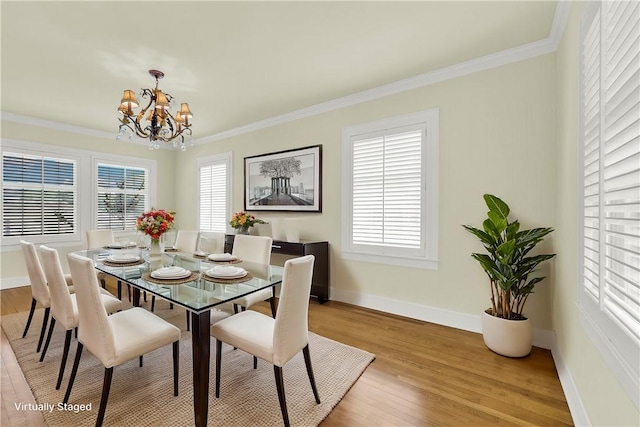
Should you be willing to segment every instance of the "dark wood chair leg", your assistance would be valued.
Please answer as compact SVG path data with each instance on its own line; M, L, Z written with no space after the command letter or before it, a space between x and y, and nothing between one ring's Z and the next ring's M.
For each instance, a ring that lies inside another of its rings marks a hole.
M129 302L131 302L131 287L128 283L127 285L127 289L128 297Z
M47 326L50 310L50 307L47 307L45 310L43 322L41 331L38 344L37 347L37 352L40 352L42 345L45 333Z
M82 353L83 349L82 343L78 342L76 353L67 389L64 396L63 403L68 403L71 391L74 383L78 368Z
M155 296L152 296L151 305L151 312L154 312L155 306Z
M253 356L253 369L257 369L257 357L255 356Z
M26 336L30 326L36 306L37 302L33 297L32 299L30 311L28 318L22 337L23 338Z
M173 309L174 308L172 303L170 303L169 306L170 309Z
M215 394L216 398L219 398L220 392L220 387L221 365L221 357L222 341L216 339L216 375Z
M242 312L246 311L246 307L242 306L241 305L241 310Z
M317 404L321 403L318 393L315 381L313 372L308 343L303 349L303 353L306 367L308 375L314 396Z
M147 296L146 291L143 291L143 298L144 302L147 302Z
M269 300L272 316L275 320L276 314L276 309L277 311L276 304L276 300L275 296L272 296Z
M239 312L238 307L238 305L234 303L233 306L234 310L234 314L237 314Z
M78 329L77 327L73 329L75 329L75 337L77 340L78 334Z
M284 383L282 371L282 367L274 365L274 371L277 389L280 406L285 427L289 427L290 426L285 396Z
M188 311L186 311L186 327L187 331L190 331L190 312Z
M72 328L66 331L64 348L61 362L60 367L59 374L56 385L56 390L59 390L60 388L64 372L68 355L70 344L72 333Z
M174 392L174 396L178 396L178 388L179 366L179 341L175 341L173 344L173 366Z
M43 361L50 343L51 338L53 330L55 326L56 320L52 316L49 331L47 335L47 338L39 360L41 362Z
M122 298L122 283L119 279L117 282L117 295L119 300L123 299Z
M140 356L139 357L139 367L143 367L143 355L142 355Z
M105 372L103 386L102 394L98 416L96 423L96 427L101 427L103 422L110 390L111 383L113 372L113 367L109 368L105 368Z

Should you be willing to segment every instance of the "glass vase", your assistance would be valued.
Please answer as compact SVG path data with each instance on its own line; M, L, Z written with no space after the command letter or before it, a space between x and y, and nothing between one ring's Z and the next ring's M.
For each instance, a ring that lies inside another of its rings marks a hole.
M248 235L250 234L249 229L250 228L248 228L241 227L236 229L236 234L239 235Z
M164 251L164 240L162 235L159 239L151 239L151 241L149 251L151 256L157 255L161 255Z

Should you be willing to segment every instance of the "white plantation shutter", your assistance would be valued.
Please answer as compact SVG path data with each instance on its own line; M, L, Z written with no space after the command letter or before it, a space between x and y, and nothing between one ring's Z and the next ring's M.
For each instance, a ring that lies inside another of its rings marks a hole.
M343 255L347 258L368 261L437 269L437 136L438 110L428 111L347 128L343 132Z
M421 129L412 130L409 128L388 130L377 136L360 136L352 139L353 155L353 206L352 210L353 226L353 245L369 245L393 248L419 249L421 245L421 231L422 227L421 210L422 167L422 137L424 130L424 124Z
M99 163L97 167L97 215L95 228L100 229L125 230L135 230L137 217L150 208L149 203L149 171L143 168L129 167L119 165Z
M230 200L229 191L231 183L230 176L230 159L228 155L223 155L200 162L198 167L199 221L199 226L201 231L217 232L225 233L230 217Z
M612 357L619 363L618 371L626 373L621 381L630 392L636 405L640 405L639 385L640 365L640 2L595 2L588 7L582 24L581 45L581 114L583 207L582 238L582 287L585 295L580 304L610 347L613 343Z
M76 233L77 223L77 165L75 160L57 158L19 153L4 152L2 156L2 217L3 237L68 235Z

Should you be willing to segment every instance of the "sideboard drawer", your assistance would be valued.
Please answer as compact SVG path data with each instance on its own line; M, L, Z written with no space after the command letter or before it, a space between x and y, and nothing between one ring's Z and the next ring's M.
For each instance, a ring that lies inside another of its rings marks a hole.
M303 256L305 255L304 246L303 244L290 242L278 241L273 241L272 246L272 252L277 253L293 255Z

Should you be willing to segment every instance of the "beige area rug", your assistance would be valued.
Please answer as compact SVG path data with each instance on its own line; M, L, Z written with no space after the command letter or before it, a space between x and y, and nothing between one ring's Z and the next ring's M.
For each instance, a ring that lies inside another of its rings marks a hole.
M136 359L115 368L104 424L110 426L194 426L193 403L191 336L186 330L184 310L179 309L169 310L166 303L159 302L155 313L181 328L180 357L179 396L173 397L172 362L171 345L144 356L144 366L140 368ZM36 348L44 310L36 310L29 333L25 338L21 338L28 312L2 316L0 321L38 404L49 404L55 408L50 412L42 412L48 426L94 426L98 411L104 372L104 366L85 349L81 361L69 404L91 405L91 409L78 412L59 410L58 404L62 402L76 351L77 340L73 339L61 390L55 390L65 333L57 326L44 362L40 363ZM302 353L294 357L284 368L285 389L290 420L293 426L316 426L326 417L373 360L374 354L310 333L310 349L315 377L321 401L321 405L316 405L307 376ZM208 424L218 426L281 426L282 422L272 365L259 359L257 370L252 369L252 356L223 344L221 387L221 397L215 399L215 345L212 339L211 352Z

